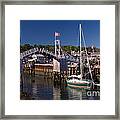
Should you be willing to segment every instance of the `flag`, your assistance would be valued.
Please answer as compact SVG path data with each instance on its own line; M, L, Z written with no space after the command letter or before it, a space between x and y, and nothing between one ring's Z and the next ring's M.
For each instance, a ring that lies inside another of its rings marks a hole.
M60 36L60 33L56 32L55 31L55 36Z

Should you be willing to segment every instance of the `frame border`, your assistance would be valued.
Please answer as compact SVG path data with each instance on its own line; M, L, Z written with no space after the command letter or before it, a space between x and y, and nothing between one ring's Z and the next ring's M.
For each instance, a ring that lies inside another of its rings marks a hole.
M118 0L92 0L94 1L88 0L75 0L77 1L71 0L59 0L61 1L53 0L48 0L40 1L42 0L36 1L5 1L3 0L0 4L1 14L0 12L1 17L0 21L1 25L0 30L1 30L0 35L1 38L0 43L0 64L0 85L1 89L0 90L0 119L114 119L119 120L120 118L120 111L119 100L120 102L119 95L119 83L120 78L119 73L119 67L120 69L119 62L120 58L119 51L120 51L119 44L119 29L120 25L119 23L120 5L120 1ZM115 5L115 115L5 115L5 5Z

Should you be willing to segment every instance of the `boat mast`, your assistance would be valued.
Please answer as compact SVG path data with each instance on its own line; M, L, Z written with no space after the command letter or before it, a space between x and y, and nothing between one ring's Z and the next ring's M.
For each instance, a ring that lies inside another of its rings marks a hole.
M80 39L79 37L80 43L80 72L81 76L80 78L81 80L83 75L82 70L82 53L81 49L82 45L81 47L82 35L82 31L81 24L79 24L79 35Z

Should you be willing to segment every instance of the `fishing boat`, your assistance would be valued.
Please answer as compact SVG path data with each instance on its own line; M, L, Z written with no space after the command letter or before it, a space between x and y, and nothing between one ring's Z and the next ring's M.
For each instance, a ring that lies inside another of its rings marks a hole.
M79 88L86 89L92 89L90 88L94 86L94 84L92 74L92 72L90 66L87 52L86 45L83 32L81 24L79 24L79 39L80 43L79 41L80 45L80 49L79 47L80 51L79 49L80 53L79 51L80 55L79 54L80 58L80 75L74 75L68 76L67 81L67 85L71 87ZM84 44L85 50L85 52L87 56L87 60L89 71L91 78L92 79L83 79L83 73L82 66L83 68L82 57L82 53L81 49L82 45L81 47L82 41L82 39Z

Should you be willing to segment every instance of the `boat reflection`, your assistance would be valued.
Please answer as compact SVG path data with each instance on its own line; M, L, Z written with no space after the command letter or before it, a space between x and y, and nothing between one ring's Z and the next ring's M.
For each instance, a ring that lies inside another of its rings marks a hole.
M98 100L101 98L98 96L88 96L87 93L89 91L85 90L84 90L76 88L72 88L68 86L66 86L65 81L56 81L51 78L47 77L48 76L36 75L30 75L25 73L21 75L20 94L20 99L23 100L92 100L90 99L94 100Z

